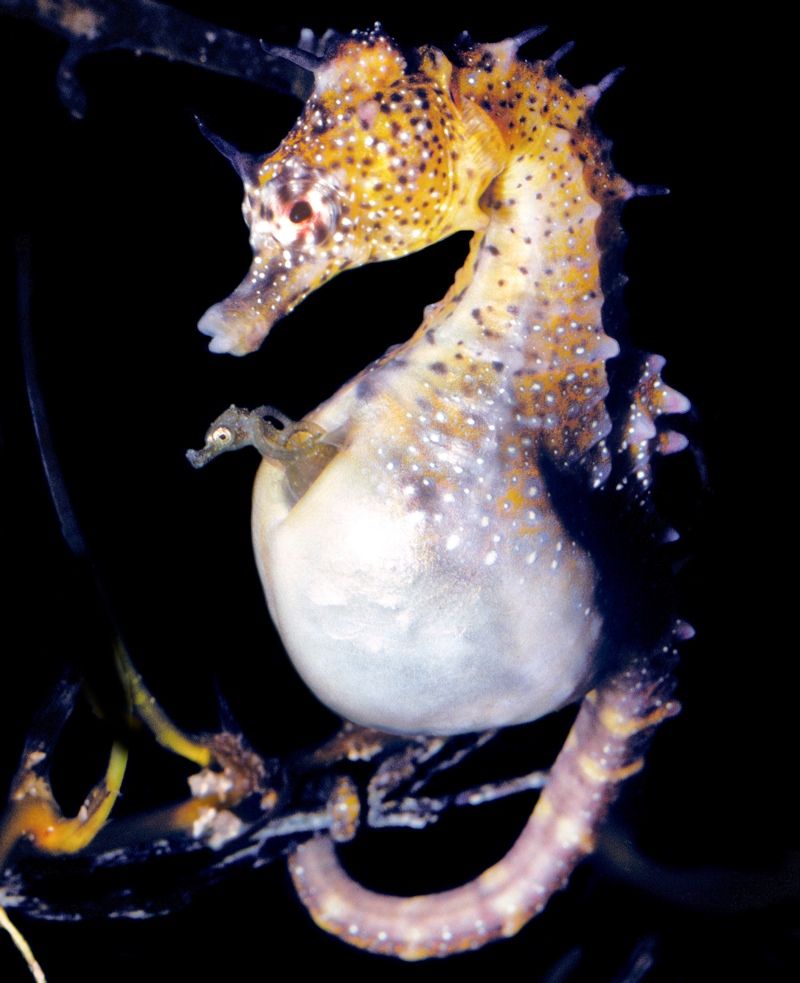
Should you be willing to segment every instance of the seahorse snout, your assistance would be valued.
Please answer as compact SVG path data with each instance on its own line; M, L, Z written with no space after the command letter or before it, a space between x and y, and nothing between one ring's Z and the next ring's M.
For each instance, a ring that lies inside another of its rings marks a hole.
M258 256L248 275L230 296L210 307L198 322L198 330L212 338L208 348L215 353L227 353L240 356L256 351L276 321L286 315L309 290L303 276L289 276L286 266L278 255L270 260Z
M208 309L198 322L198 328L200 332L210 337L209 350L216 353L229 353L235 343L234 337L227 333L225 316L222 303L217 303Z
M254 351L259 347L269 328L257 324L242 311L237 309L231 303L233 296L210 307L197 323L200 332L210 337L209 350L214 353L223 354L227 353L241 356Z
M247 354L257 350L272 325L255 318L245 310L230 302L234 300L233 296L210 307L197 323L200 332L210 337L209 351L221 354L227 353L239 356Z

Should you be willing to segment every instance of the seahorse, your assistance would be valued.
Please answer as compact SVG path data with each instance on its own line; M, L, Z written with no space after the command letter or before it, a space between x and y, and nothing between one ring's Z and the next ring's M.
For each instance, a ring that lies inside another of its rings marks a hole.
M252 523L256 561L272 616L296 669L320 699L350 722L401 735L453 735L528 722L582 699L577 718L525 828L506 857L471 882L444 893L408 898L375 894L353 881L340 864L333 841L322 835L294 849L290 863L296 889L318 924L356 946L409 959L448 955L515 932L539 911L594 845L597 830L621 781L641 768L643 750L656 725L679 710L672 694L677 642L692 632L669 611L659 612L657 541L667 535L652 507L651 455L679 450L687 443L660 418L687 410L688 400L663 382L661 356L623 353L613 390L608 363L621 353L604 320L603 302L616 283L611 260L621 240L620 210L639 190L614 172L608 143L592 123L592 110L611 79L576 90L557 70L558 55L530 64L518 52L534 32L498 43L463 45L452 61L433 46L406 55L379 27L340 39L314 69L314 89L296 125L274 153L251 159L220 143L242 176L254 262L242 285L199 321L213 351L242 355L258 348L274 323L335 274L366 263L407 255L462 229L473 232L468 258L444 298L426 309L421 326L295 425L273 411L236 411L209 431L207 454L253 442L263 454L254 489ZM381 311L370 310L356 329L365 331Z

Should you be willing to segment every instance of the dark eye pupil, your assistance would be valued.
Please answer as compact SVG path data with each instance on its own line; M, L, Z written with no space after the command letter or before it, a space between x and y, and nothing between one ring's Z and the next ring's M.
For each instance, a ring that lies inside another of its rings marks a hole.
M295 202L289 214L290 221L294 223L300 223L308 219L312 214L312 209L310 205L307 201L302 200Z

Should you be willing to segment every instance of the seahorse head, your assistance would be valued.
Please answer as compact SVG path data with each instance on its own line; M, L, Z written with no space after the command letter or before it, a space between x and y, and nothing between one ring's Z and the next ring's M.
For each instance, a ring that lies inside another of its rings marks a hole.
M279 147L244 174L245 194L243 210L255 259L246 278L229 298L211 307L199 322L200 331L211 336L210 350L241 355L256 350L274 323L316 288L344 269L411 253L458 230L481 228L487 221L478 199L502 165L503 139L482 110L451 91L452 65L440 51L429 47L416 52L413 70L393 43L377 29L348 37L316 71L313 91L298 122Z

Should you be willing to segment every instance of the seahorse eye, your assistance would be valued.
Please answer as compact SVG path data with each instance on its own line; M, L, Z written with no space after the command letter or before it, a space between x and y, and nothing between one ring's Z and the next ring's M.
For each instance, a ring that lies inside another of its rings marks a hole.
M341 210L338 188L327 173L321 173L291 159L281 172L262 186L255 205L246 197L244 205L245 218L251 229L251 244L255 252L272 248L275 242L285 249L302 251L322 244L328 239L337 225Z
M225 443L231 439L232 434L229 428L222 426L215 429L211 436L212 441L216 443Z
M312 216L313 212L311 205L306 200L298 200L292 207L289 213L290 221L297 224L304 222Z

